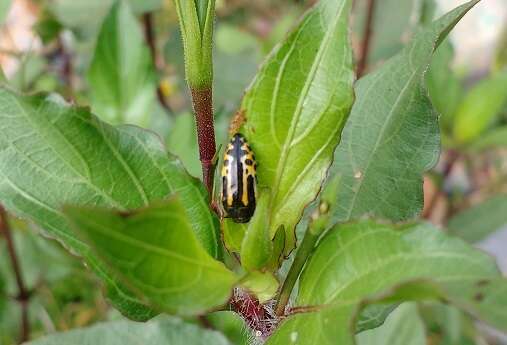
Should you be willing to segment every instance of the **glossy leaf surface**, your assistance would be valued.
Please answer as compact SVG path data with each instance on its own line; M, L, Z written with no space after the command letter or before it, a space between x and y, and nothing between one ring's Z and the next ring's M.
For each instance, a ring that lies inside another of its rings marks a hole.
M293 249L295 242L294 227L301 217L304 207L315 198L332 160L332 154L340 139L340 135L353 101L352 83L354 79L351 48L348 37L348 20L351 0L323 0L307 13L299 24L288 36L284 42L273 51L258 73L253 83L246 93L241 108L246 119L241 130L249 141L257 157L259 184L272 190L269 205L271 215L267 221L272 238L280 226L284 225L286 232L286 253Z

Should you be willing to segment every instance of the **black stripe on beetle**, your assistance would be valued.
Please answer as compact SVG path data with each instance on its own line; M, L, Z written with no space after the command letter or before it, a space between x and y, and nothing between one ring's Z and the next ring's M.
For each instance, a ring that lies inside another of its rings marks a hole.
M249 221L253 215L256 205L256 164L254 155L244 136L238 133L232 137L228 144L225 151L221 173L222 179L221 200L225 213L225 217L232 218L232 220L238 223L245 223Z

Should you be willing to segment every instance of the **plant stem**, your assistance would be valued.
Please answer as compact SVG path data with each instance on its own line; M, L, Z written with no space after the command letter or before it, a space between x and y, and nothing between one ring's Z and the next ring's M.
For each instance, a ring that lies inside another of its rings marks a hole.
M21 309L21 326L20 343L27 341L29 339L30 329L28 318L28 304L30 295L24 284L19 263L10 229L7 218L7 213L1 204L0 206L0 232L3 233L6 240L8 252L18 289L18 295L16 299L20 303Z
M372 33L374 16L375 8L375 0L368 0L367 15L365 26L365 31L363 35L363 38L361 46L361 50L356 73L358 78L362 77L367 67L369 53Z
M214 176L214 170L213 161L216 151L212 102L212 89L210 87L202 90L191 88L191 91L197 131L200 159L202 167L203 181L207 189L209 195L211 196L213 188Z
M446 159L443 169L442 174L442 185L446 185L445 184L453 170L455 163L459 160L460 156L459 152L453 150L449 150ZM437 191L432 197L429 201L429 204L424 211L422 215L422 218L430 220L437 204L437 200L442 196L446 196L442 191Z
M66 99L73 101L75 97L74 96L73 70L72 57L67 50L62 35L58 35L58 46L59 54L63 61L63 67L61 73L64 81L66 85Z
M153 28L153 20L152 13L145 13L143 16L143 24L145 36L146 41L149 47L151 53L153 64L157 70L162 70L162 61L157 54L155 34ZM162 90L160 83L158 83L156 91L157 97L159 102L169 115L172 116L174 113L167 101Z
M275 311L278 316L284 315L286 307L295 284L305 264L312 252L321 232L312 231L312 227L309 227L306 232L301 243L298 248L296 255L281 289L281 290Z

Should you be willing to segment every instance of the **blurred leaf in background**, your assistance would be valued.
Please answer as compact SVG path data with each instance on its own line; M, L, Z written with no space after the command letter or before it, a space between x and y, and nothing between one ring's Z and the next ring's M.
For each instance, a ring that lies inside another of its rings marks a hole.
M4 22L6 18L12 2L12 0L0 0L0 24L1 26Z
M158 9L162 5L162 0L88 0L84 1L80 0L52 0L48 3L51 11L62 25L72 30L81 38L91 38L95 37L100 27L102 22L110 10L111 6L116 2L125 3L129 4L133 10L137 14Z
M493 72L498 71L507 68L507 24L504 24L504 28L502 33L500 36L497 44L495 58L493 66Z
M49 11L47 7L43 8L39 18L33 29L34 29L42 40L43 44L49 44L52 40L56 39L61 32L63 28L62 24L58 21L54 14Z
M507 125L503 125L492 129L479 137L471 144L470 149L477 151L481 151L490 149L494 149L503 148L507 147Z
M498 116L504 108L507 102L507 69L504 69L482 80L471 89L467 93L456 114L454 128L454 136L457 141L462 144L468 143L475 139L486 131L494 122L498 120Z
M433 56L431 64L426 76L426 85L433 105L440 115L440 122L443 134L447 134L451 131L455 114L464 96L465 91L462 78L459 77L452 67L454 56L454 50L451 42L448 37L438 48Z
M15 74L9 79L9 84L16 89L21 91L25 91L32 90L35 83L41 76L46 71L47 63L45 59L39 54L34 52L32 53L29 52L21 58L19 67Z
M96 46L94 55L88 75L92 102L92 110L106 121L116 124L121 123L131 123L146 127L150 121L150 115L153 110L153 103L155 99L155 77L151 54L146 44L142 31L136 18L131 11L127 2L118 1L111 9L102 26Z
M217 27L215 40L214 69L214 99L216 111L220 112L224 111L230 114L236 111L245 89L253 78L261 60L260 47L259 41L252 35L233 26L226 24L222 24Z
M180 158L189 173L194 176L199 177L201 176L201 165L199 160L198 149L194 116L190 113L177 114L175 117L166 141L168 150Z
M245 89L255 74L261 59L260 46L260 41L249 33L229 24L222 24L217 27L215 35L214 62L214 88L213 92L215 116L215 131L217 144L224 144L228 139L228 130L229 120L239 105ZM180 158L189 172L194 176L201 177L201 166L199 160L194 117L190 112L183 112L175 115L166 140L168 149ZM165 58L175 69L178 81L176 87L185 99L186 107L190 108L188 92L184 83L184 74L183 48L177 30L170 35L164 49Z
M427 345L425 330L425 326L418 312L416 303L404 303L388 316L383 325L377 328L359 333L356 337L357 345Z
M484 239L507 224L507 194L499 194L479 204L460 212L449 220L448 227L451 234L461 238L471 243L476 243Z
M455 307L450 305L446 305L437 303L423 303L419 309L426 326L429 342L443 345L475 345L483 343L476 343L476 339L480 339L477 332L475 323L472 318Z

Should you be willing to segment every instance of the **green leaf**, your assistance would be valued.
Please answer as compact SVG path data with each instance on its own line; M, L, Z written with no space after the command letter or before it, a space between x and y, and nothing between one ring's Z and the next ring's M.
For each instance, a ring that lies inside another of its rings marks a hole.
M500 230L503 226L507 224L507 200L507 194L501 194L493 197L456 215L449 220L448 226L450 234L457 236L470 243L475 243L481 241L494 232Z
M450 39L445 39L436 51L433 57L430 68L426 76L426 82L430 98L434 107L441 116L440 120L442 128L448 133L452 131L452 126L455 114L461 102L465 92L460 79L452 69L451 64L454 57L454 50Z
M12 0L0 0L0 25L3 25L5 20L6 19L11 6Z
M156 10L162 6L162 0L85 0L53 0L48 3L48 8L63 26L72 30L77 33L78 37L83 38L94 39L104 19L107 15L111 7L115 2L122 1L126 1L134 11L137 14Z
M275 276L271 272L262 273L258 271L248 273L241 281L240 285L248 290L252 293L258 298L259 302L264 303L273 298L274 298L277 291L279 287L279 283Z
M501 69L507 68L507 27L504 23L504 27L502 33L498 36L498 40L494 59L493 66L493 71L497 72L503 70Z
M178 197L174 197L146 208L125 213L96 208L67 207L65 213L76 230L113 272L124 279L125 283L134 288L142 298L155 308L159 308L166 312L184 315L194 315L224 304L230 296L233 285L237 280L234 274L221 263L213 258L204 250L193 232L189 218L181 202Z
M468 143L479 137L495 120L507 102L507 92L504 91L507 89L507 68L481 81L469 91L457 112L455 121L454 132L454 136L457 141L461 143Z
M474 140L468 148L474 151L474 150L478 151L491 149L502 148L507 147L507 126L503 125L505 126L500 126L492 129L488 131L479 137Z
M32 220L46 230L48 235L61 241L71 250L82 257L106 283L108 294L114 305L131 318L146 319L152 315L111 273L104 269L88 246L75 237L61 211L62 206L66 204L113 207L124 210L143 206L152 201L158 200L177 192L191 221L193 230L206 251L214 257L219 256L217 220L211 214L208 207L206 193L200 182L187 174L178 160L167 153L159 139L152 133L132 126L112 127L100 121L85 108L71 107L54 97L35 96L25 97L0 88L0 198L9 210L20 217Z
M297 337L297 344L354 344L355 321L362 307L371 303L389 304L412 300L444 299L501 329L507 328L507 316L504 308L507 302L507 280L501 277L492 258L462 241L448 236L429 225L406 225L403 229L369 222L363 222L335 227L323 238L304 270L300 278L299 293L295 306L312 306L315 312L297 314L286 319L267 344L288 344L290 339Z
M427 345L425 330L425 326L419 314L415 303L406 303L397 308L385 321L383 325L376 329L366 331L361 333L356 338L357 345Z
M162 344L181 345L228 345L229 343L223 335L217 332L200 328L198 326L187 323L175 318L164 317L145 323L139 323L128 321L117 321L100 323L88 328L78 329L41 338L25 344L29 345L86 345L93 344L116 345L158 345Z
M33 29L38 35L42 39L43 44L48 45L59 36L63 28L61 24L47 8L46 8L39 14L39 18L37 22L33 27Z
M245 330L247 326L245 324L243 320L239 315L234 312L230 311L222 311L209 314L206 317L211 324L212 324L213 328L223 333L231 342L231 344L238 345L251 345L248 338L248 334Z
M351 0L323 0L307 13L298 26L292 31L284 42L273 51L258 73L251 87L247 91L241 107L247 119L241 130L248 139L257 157L259 185L272 189L269 205L271 216L267 220L272 238L280 226L284 225L286 233L286 254L294 248L295 240L294 227L301 217L304 207L315 198L331 163L333 152L340 139L340 135L353 101L352 85L354 78L352 63L352 53L348 37L348 22Z
M356 328L356 332L360 332L371 329L379 327L383 325L386 319L398 306L398 304L385 305L377 304L372 304L365 307L358 316Z
M236 253L240 253L244 237L248 228L248 224L242 223L235 223L232 219L228 218L224 218L222 221L221 226L224 238L224 242L227 249L231 251Z
M130 123L145 126L149 123L155 97L156 88L154 71L150 52L145 43L144 37L138 22L125 1L118 1L111 9L102 26L96 46L93 59L88 74L92 103L92 111L111 123Z
M337 202L332 210L334 221L345 221L366 215L395 220L407 219L417 215L423 206L422 174L433 166L437 162L439 155L439 131L437 118L424 87L424 74L430 64L432 55L437 45L463 16L477 1L473 1L451 12L427 28L421 30L401 53L392 58L376 71L364 77L356 83L356 99L349 119L343 133L343 139L336 151L330 175L341 175L340 186L336 198Z
M190 87L199 90L210 88L212 83L213 68L212 61L212 42L214 21L215 5L215 0L175 0L183 42L185 58L185 65L186 77Z
M266 223L266 219L270 218L270 210L268 210L270 193L268 189L263 189L257 201L257 205L255 213L253 217L250 221L241 245L241 262L243 267L248 271L259 270L263 269L268 264L273 252L273 245L269 232L269 228Z
M46 73L45 70L47 67L47 63L44 57L41 56L34 53L29 53L24 56L18 69L14 75L10 77L8 82L10 86L16 89L21 91L30 89L41 76Z

